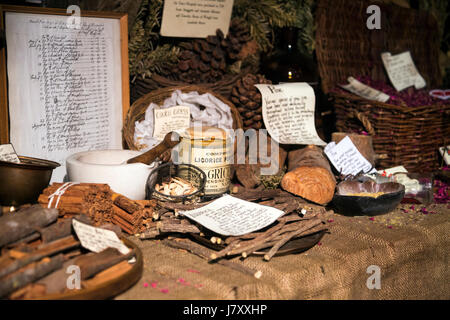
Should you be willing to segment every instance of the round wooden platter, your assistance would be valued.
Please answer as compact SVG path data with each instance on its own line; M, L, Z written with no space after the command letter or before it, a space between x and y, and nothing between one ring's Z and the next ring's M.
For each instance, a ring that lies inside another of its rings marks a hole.
M123 241L126 246L135 251L135 258L136 260L133 264L132 268L114 279L99 283L97 286L78 290L73 290L69 292L61 294L52 294L36 298L33 300L103 300L112 298L125 291L137 282L141 278L143 270L143 258L141 250L131 241L123 237Z

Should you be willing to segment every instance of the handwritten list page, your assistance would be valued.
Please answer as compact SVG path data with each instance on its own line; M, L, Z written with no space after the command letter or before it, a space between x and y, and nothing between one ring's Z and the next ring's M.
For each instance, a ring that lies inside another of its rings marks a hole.
M58 161L62 165L53 172L52 181L62 181L66 173L65 160L69 155L80 151L106 149L122 149L122 103L120 40L119 20L111 19L82 17L80 28L76 29L67 27L67 17L54 15L30 14L8 12L5 14L9 92L9 107L11 127L10 138L18 154Z

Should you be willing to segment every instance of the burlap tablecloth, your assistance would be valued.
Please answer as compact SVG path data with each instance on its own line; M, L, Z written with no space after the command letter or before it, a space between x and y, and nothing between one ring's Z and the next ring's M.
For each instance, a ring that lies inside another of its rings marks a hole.
M433 205L425 216L418 208L412 209L408 206L402 205L395 212L372 219L365 217L348 217L332 214L327 217L330 232L324 236L320 244L304 253L273 258L270 262L263 261L261 257L251 257L241 262L247 266L263 272L262 278L258 279L221 265L209 264L204 260L188 252L170 248L157 241L147 241L133 240L142 249L144 257L144 271L141 280L130 289L115 299L309 299L450 299L450 272L448 266L450 239L450 210L448 205ZM380 289L368 289L367 282L373 271L368 274L368 267L374 265L381 269Z

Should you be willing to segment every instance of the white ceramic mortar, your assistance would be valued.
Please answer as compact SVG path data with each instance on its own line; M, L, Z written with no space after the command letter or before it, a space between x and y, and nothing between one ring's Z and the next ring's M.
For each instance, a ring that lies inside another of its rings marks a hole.
M151 171L156 167L157 163L152 163L151 165L147 165L140 163L126 164L127 160L143 153L142 152L130 150L100 150L98 151L87 151L74 154L67 158L67 172L69 181L85 183L104 183L109 185L113 191L122 194L131 199L136 200L141 200L145 199L145 192L147 179Z

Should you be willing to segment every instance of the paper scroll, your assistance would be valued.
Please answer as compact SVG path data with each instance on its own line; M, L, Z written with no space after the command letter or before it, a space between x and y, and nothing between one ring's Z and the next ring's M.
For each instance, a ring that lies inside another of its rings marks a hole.
M306 83L287 83L276 85L269 85L261 84L255 85L260 91L262 95L262 110L264 123L271 137L280 144L299 144L308 145L312 144L322 146L327 145L318 135L315 126L315 96L313 88Z

